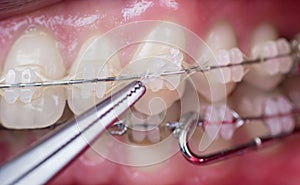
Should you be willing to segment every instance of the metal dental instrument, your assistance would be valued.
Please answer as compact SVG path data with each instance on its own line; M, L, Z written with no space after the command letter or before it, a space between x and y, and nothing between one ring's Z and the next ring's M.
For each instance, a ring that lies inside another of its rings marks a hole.
M227 149L204 155L199 155L193 152L190 147L188 143L192 133L197 126L204 124L205 123L199 120L198 114L191 112L181 118L183 119L179 122L182 123L181 128L179 128L179 145L181 152L186 159L190 162L194 164L200 165L204 165L214 163L236 156L240 155L252 150L256 150L267 144L293 135L300 132L300 126L298 126L289 133L283 133L276 135L271 135L259 137L255 137L248 142ZM228 122L227 124L237 123L236 122L266 119L269 117L250 117L248 118L239 118L234 120L230 123ZM294 115L300 113L300 109L297 109L291 112ZM284 114L280 116L285 116Z
M50 136L34 147L28 150L19 156L0 167L0 182L5 185L10 184L43 184L47 182L77 156L86 149L88 148L89 144L106 131L106 128L110 127L116 119L138 100L144 94L146 89L142 83L137 81L131 83L110 97L68 123L62 128Z

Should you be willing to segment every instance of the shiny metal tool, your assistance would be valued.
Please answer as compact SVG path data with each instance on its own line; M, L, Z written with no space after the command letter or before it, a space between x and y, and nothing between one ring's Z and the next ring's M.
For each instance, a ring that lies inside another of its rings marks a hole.
M56 174L60 171L77 156L82 152L98 137L105 132L106 128L110 127L116 119L138 100L144 94L146 89L142 83L137 81L131 83L116 93L106 99L67 124L59 130L32 148L31 148L19 156L0 167L0 181L2 185L15 184L43 184L47 182Z
M199 155L193 152L188 144L192 134L197 126L203 126L206 122L198 118L198 114L194 112L190 112L185 115L182 118L178 123L180 123L180 127L176 127L178 135L177 133L179 145L181 152L186 159L193 164L202 165L210 164L218 162L236 156L240 155L252 150L256 150L272 142L283 139L296 134L300 132L300 126L296 126L291 132L276 134L278 135L270 135L259 137L258 136L245 143L223 150L218 151L210 154L203 155ZM237 117L232 120L223 122L222 124L234 124L241 125L254 120L263 120L268 119L273 117L271 116L266 116L262 117L257 117L239 118ZM290 113L293 115L300 115L300 109L295 109ZM282 117L287 115L278 115Z

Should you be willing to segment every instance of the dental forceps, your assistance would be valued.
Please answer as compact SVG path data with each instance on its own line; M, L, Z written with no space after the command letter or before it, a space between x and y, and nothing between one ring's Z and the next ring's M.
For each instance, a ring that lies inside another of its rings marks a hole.
M145 92L145 87L140 81L134 81L122 89L95 106L67 124L59 130L32 148L28 150L19 156L0 167L0 180L1 184L44 184L50 180L77 156L86 149L88 148L89 144L104 133L106 128L110 127L116 119L138 100Z

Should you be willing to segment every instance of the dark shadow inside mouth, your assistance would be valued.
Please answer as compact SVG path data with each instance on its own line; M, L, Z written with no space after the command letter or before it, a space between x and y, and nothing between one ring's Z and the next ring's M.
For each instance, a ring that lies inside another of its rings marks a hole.
M59 0L16 0L12 0L6 1L8 0L4 0L0 1L0 20L3 19L18 15L34 11L57 3L62 0Z

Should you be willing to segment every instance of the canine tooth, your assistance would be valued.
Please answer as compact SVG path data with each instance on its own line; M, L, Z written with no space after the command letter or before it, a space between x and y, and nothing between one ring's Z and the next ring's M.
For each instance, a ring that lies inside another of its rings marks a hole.
M83 44L75 61L71 67L69 76L76 79L82 79L101 78L115 75L119 71L120 67L119 68L120 63L118 57L114 55L115 50L108 38L99 36L94 36L90 38ZM98 83L89 83L78 85L74 85L69 89L67 90L68 98L68 103L70 108L75 115L77 115L85 111L97 103L102 100L109 88L111 83L105 82L100 82Z
M8 54L4 67L3 74L6 74L7 82L16 81L14 83L39 81L51 78L51 80L56 80L64 77L65 73L65 67L61 56L57 48L57 43L47 34L38 30L30 31L24 33L16 40ZM24 129L25 128L42 128L53 124L60 118L63 112L65 104L65 96L63 87L58 87L50 88L39 88L43 91L34 95L34 93L37 89L26 88L22 89L16 89L18 94L9 95L9 98L5 97L7 94L2 99L0 107L1 121L4 126L8 128ZM7 103L6 99L12 100ZM17 95L19 99L16 99ZM35 96L33 100L32 96Z
M133 106L139 111L149 115L157 114L169 107L177 100L178 100L183 92L185 84L182 75L177 75L157 77L162 73L176 71L182 69L183 55L180 49L185 47L185 38L184 31L179 27L170 27L166 24L162 23L155 26L145 37L145 42L139 45L133 56L131 61L124 70L127 74L135 74L146 75L145 81L150 83L146 84L149 89L146 94ZM148 74L153 74L155 80L146 78ZM153 97L161 100L159 101L152 101Z

